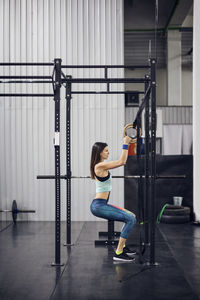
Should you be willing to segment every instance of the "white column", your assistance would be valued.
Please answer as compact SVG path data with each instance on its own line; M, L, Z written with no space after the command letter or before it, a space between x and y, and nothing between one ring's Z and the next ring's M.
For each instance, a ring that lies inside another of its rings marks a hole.
M177 30L170 30L168 31L168 35L167 42L168 40L167 51L168 55L167 59L168 79L168 105L181 105L181 33Z
M193 27L193 166L194 164L193 171L193 199L195 218L196 221L200 221L200 164L200 135L199 131L200 127L200 73L200 57L199 53L200 45L200 36L199 32L200 26L200 0L194 0L194 7L193 12L194 10Z

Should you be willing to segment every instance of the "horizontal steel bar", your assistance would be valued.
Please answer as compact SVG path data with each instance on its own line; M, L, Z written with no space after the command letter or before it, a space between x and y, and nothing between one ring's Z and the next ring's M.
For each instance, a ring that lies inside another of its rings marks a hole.
M126 91L96 91L98 92L94 91L72 91L71 94L129 94L134 92ZM141 94L144 94L144 92L140 91L139 92L137 91L133 93Z
M50 76L27 76L21 75L23 76L0 76L0 79L51 79L52 81L52 77Z
M125 29L124 31L126 35L126 33L139 32L155 32L155 28L135 28L130 29ZM176 26L178 27L168 27L167 30L180 30L178 31L183 32L187 31L185 32L191 31L192 33L193 29L192 27L182 27ZM162 32L166 29L164 28L157 28L156 30L159 32Z
M62 83L65 83L67 81L73 83L142 83L150 81L150 79L140 78L72 78L68 79L62 79Z
M16 209L16 212L17 213L34 213L37 211L33 210L24 210ZM11 210L0 210L0 212L15 212L15 211Z
M30 63L22 62L24 63L16 62L0 62L0 66L52 66L55 64L53 63L46 63L42 62L38 63Z
M156 175L156 179L185 179L186 177L186 175Z
M23 81L25 80L19 81L21 80L16 81L12 81L8 80L10 81L0 81L0 83L7 84L8 82L8 84L12 83L16 84L17 83L49 83L50 84L51 83L52 85L52 81L43 81L39 80L33 81L34 80L29 80Z
M15 93L11 94L7 94L9 93L2 94L1 92L0 97L54 97L54 94L13 94Z
M111 68L109 69L116 68L129 68L133 69L132 68L136 69L137 67L137 69L150 68L150 66L148 65L61 65L61 68Z
M24 209L20 210L22 209L17 209L17 213L34 213L37 211L33 210L22 210Z
M182 179L186 178L186 175L156 175L156 179ZM112 178L117 178L132 179L136 179L141 177L143 178L147 178L143 175L141 176L139 175L129 175L125 176L112 176ZM39 175L38 174L37 179L54 179L57 178L53 175ZM89 176L71 176L72 179L91 179L91 177ZM67 175L62 175L58 177L61 179L68 179Z

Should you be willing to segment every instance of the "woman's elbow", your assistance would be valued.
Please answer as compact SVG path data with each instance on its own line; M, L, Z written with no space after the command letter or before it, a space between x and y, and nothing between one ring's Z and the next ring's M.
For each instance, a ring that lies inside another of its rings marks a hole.
M120 162L120 166L124 166L126 163L126 161L122 160Z

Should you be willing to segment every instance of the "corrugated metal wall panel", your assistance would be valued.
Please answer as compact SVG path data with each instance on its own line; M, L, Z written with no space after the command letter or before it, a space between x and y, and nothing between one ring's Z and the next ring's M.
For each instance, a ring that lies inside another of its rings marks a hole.
M124 35L125 45L124 43L125 51L125 64L136 65L147 65L148 63L148 58L151 57L155 57L156 53L155 52L155 33L153 32L143 32L141 31L137 32L131 31L133 32L125 32ZM165 67L166 65L166 38L161 32L157 32L157 46L156 44L157 50L156 48L157 54L157 67Z
M181 107L175 106L165 106L167 107L161 106L156 107L159 109L162 109L162 112L163 124L167 125L168 124L192 124L192 107L190 106L179 106ZM126 124L131 123L133 122L136 116L138 109L138 107L126 107L125 110L125 118Z
M158 107L162 109L163 113L163 124L192 124L192 107L188 106L179 106L181 107L176 106L173 106L169 107Z
M127 31L124 33L125 47L125 64L135 65L139 64L140 65L147 65L149 56L154 57L157 55L157 67L160 68L166 67L167 37L160 31L157 32L156 43L156 55L155 52L155 33L153 30L152 32L146 31L141 31L137 32L137 28L135 31ZM192 53L188 52L191 50L192 46L193 34L191 30L187 32L181 32L181 38L182 60L182 66L187 67L192 67Z
M0 61L27 61L32 62L51 61L56 57L61 57L64 64L123 64L123 0L66 0L53 1L45 0L30 0L6 1L0 0L0 42ZM1 173L0 184L1 206L5 208L9 208L13 199L17 200L19 206L36 209L37 213L33 215L20 215L19 219L42 220L54 220L54 181L42 180L36 180L37 174L54 174L54 149L53 145L54 129L54 103L52 99L46 98L0 98L0 126L2 141L0 148L0 157ZM124 124L124 97L119 95L73 95L71 120L72 148L72 175L89 175L89 168L91 147L95 141L106 141L109 145L111 155L110 159L117 159L120 154L122 139L122 131ZM95 220L88 209L95 192L95 184L90 180L73 179L72 184L72 220ZM47 75L52 73L52 68L46 67L4 67L0 67L1 74ZM51 86L32 84L21 85L17 84L7 85L0 86L1 92L7 91L15 92L52 93ZM62 98L61 109L61 173L66 174L65 159L65 92L63 87L61 94ZM113 191L111 199L117 205L123 205L124 192L123 187L123 180L113 181ZM66 73L75 77L94 77L103 76L102 71L90 69L83 70L66 70ZM66 219L65 204L65 197L66 191L65 182L62 182L62 218ZM86 84L85 89L99 90L107 87L93 84ZM123 77L123 70L113 70L110 75ZM83 90L83 85L73 84L73 90ZM123 174L123 167L112 172L118 175ZM123 85L117 84L114 89L123 89Z
M187 32L182 32L182 63L184 66L188 66L192 67L192 61L193 57L192 53L193 39L193 32L191 31Z

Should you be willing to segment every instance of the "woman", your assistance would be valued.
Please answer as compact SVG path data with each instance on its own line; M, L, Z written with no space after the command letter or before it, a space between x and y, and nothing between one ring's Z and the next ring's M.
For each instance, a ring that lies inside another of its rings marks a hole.
M108 204L109 195L112 188L112 182L111 175L109 170L125 165L127 160L128 154L128 146L131 140L127 135L124 139L124 143L122 148L122 152L119 160L107 162L105 160L109 157L108 145L105 143L96 142L93 146L92 150L90 166L91 178L96 180L96 196L92 203L90 208L92 213L96 216L105 219L124 222L125 223L123 227L121 232L119 241L113 260L120 261L124 261L131 262L135 259L131 256L135 254L135 251L132 251L127 247L125 245L126 240L136 222L136 218L134 214L127 210Z

